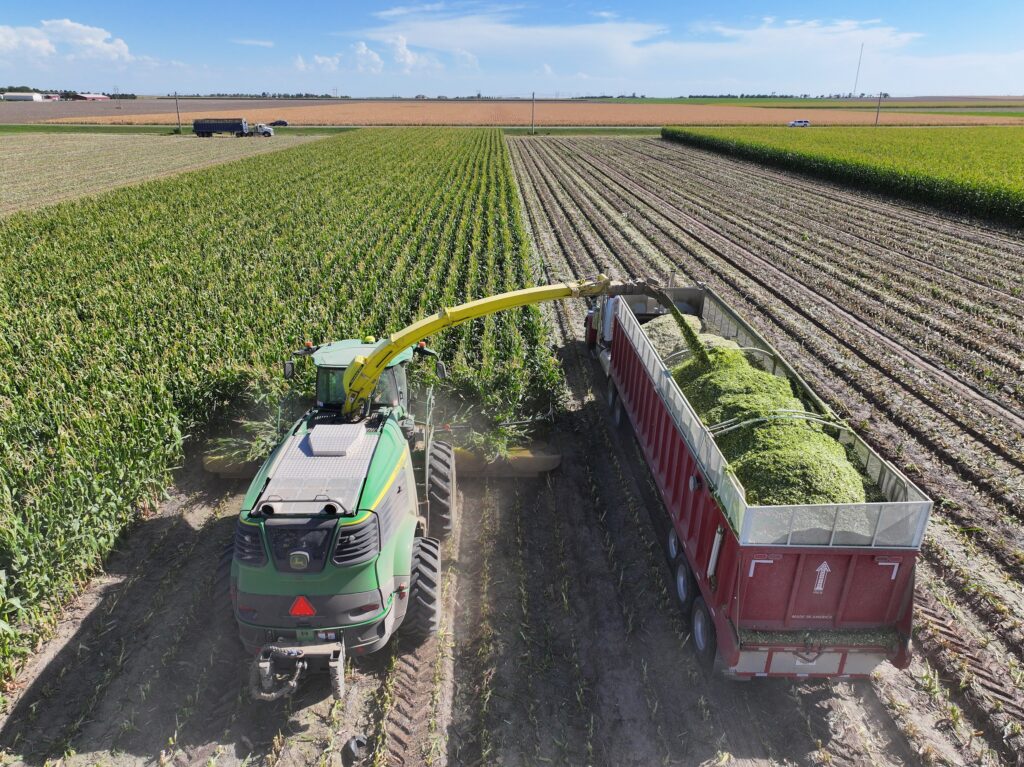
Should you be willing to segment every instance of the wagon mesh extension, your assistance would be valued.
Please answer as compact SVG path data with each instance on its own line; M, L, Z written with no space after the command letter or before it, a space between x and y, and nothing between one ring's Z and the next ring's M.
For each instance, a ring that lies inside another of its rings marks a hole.
M836 428L834 436L843 444L852 446L852 453L867 477L878 486L886 500L874 503L767 506L747 505L744 488L732 472L709 431L694 411L644 332L634 312L649 313L653 309L641 298L624 297L616 303L616 316L621 329L630 339L674 421L702 469L709 484L742 544L808 546L859 546L919 549L932 504L922 491L853 432ZM790 380L799 397L809 409L833 419L834 414L771 345L708 289L678 288L665 291L678 303L697 312L709 330L748 349L760 349L765 353L753 355L753 362L767 371Z

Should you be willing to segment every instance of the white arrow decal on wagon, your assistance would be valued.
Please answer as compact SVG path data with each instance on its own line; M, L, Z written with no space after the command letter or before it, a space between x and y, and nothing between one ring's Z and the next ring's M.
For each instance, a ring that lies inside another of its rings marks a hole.
M831 571L827 561L823 561L816 569L817 576L814 587L813 593L818 594L824 593L825 583L828 575Z

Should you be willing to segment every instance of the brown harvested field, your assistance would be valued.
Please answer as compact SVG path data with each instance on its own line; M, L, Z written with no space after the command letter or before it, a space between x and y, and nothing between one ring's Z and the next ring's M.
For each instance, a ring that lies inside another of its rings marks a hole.
M201 139L191 136L91 134L27 133L0 137L0 216L147 180L282 149L316 138L300 136L279 136L272 139Z
M301 106L285 104L268 107L265 102L238 101L213 109L204 101L199 111L195 102L184 102L181 117L183 124L199 118L229 115L246 117L250 121L263 123L283 118L293 125L460 125L527 126L531 124L531 105L529 101L456 101L377 100L306 104ZM875 112L846 109L826 109L770 108L738 106L539 101L536 107L536 124L542 126L584 126L588 125L657 126L668 124L783 124L791 120L811 118L816 125L869 125L875 122ZM883 112L879 123L887 125L953 125L1024 124L1024 118L951 114L924 114ZM166 111L135 114L128 110L88 116L84 113L38 120L48 122L104 124L171 124L176 120L173 101L161 101Z

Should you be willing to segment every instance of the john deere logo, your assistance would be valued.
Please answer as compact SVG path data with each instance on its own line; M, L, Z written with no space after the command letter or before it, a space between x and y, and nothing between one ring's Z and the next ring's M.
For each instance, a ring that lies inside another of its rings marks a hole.
M291 569L296 570L306 570L310 561L310 557L308 553L304 551L294 551L289 556L289 561Z

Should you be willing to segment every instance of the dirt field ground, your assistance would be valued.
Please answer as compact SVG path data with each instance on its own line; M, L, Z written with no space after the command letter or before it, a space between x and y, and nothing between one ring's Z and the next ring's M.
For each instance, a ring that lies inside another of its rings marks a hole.
M269 139L200 139L190 136L113 135L109 134L39 134L0 136L0 216L159 177L243 158L250 155L283 149L312 139L300 136L280 136Z
M530 101L464 100L385 100L300 103L247 100L215 102L202 101L182 102L182 124L200 117L243 116L251 121L262 122L284 119L295 125L477 125L522 126L531 125ZM874 125L874 111L814 109L812 114L798 108L771 108L714 105L619 103L564 101L537 101L536 124L542 126L579 125L748 124L784 124L790 120L810 117L815 124ZM18 103L0 105L0 122L53 122L115 124L170 124L176 122L173 100L126 102L121 110L109 104L40 104ZM882 112L880 124L940 125L1019 124L1023 119L1016 117Z
M605 411L600 369L580 344L585 304L568 301L546 309L569 385L568 408L548 435L564 466L542 480L462 481L462 522L446 548L443 634L418 649L401 644L352 664L346 700L332 703L325 679L306 685L293 700L257 705L245 696L246 669L228 612L212 591L217 563L231 536L243 486L210 479L190 463L170 499L137 529L19 678L12 708L0 722L5 763L37 765L63 756L67 765L349 765L340 749L356 733L368 736L366 764L430 765L873 764L1012 764L1020 760L1024 693L1021 577L1021 390L1007 378L1020 361L1024 243L1019 237L652 139L509 139L542 279L674 272L707 282L739 307L860 430L939 501L920 570L916 661L906 673L882 666L871 682L732 682L703 676L687 646L688 632L675 606L661 547L665 515L629 430L615 428Z

